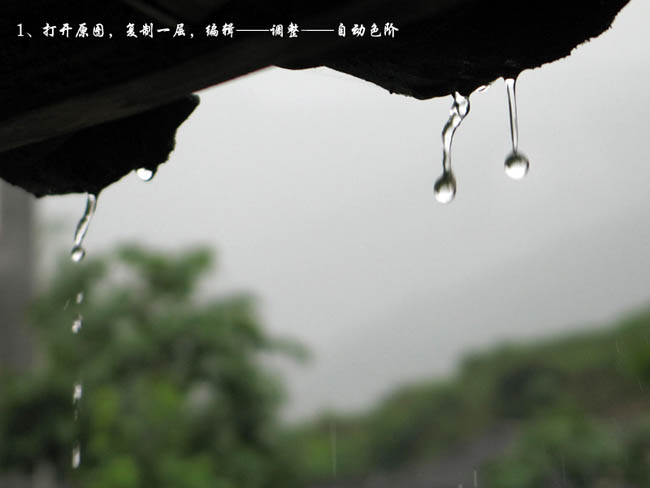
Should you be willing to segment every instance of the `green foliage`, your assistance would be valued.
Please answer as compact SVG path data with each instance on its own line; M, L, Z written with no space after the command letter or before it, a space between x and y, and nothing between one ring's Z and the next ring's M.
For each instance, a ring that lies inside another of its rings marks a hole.
M605 484L608 476L637 480L633 486L650 486L647 475L650 464L650 431L641 429L634 440L611 432L606 424L614 418L623 418L625 424L637 424L650 409L650 312L643 312L626 319L612 328L580 333L530 345L507 345L466 357L455 376L445 381L433 381L401 388L368 412L346 417L333 415L294 429L292 439L295 446L304 479L317 480L331 478L330 424L336 426L339 457L339 476L357 476L426 462L501 425L519 425L526 433L518 452L493 469L494 487L513 487L542 486L554 458L548 458L550 451L563 458L575 486L599 486L586 481L597 479ZM628 475L614 468L624 454ZM575 419L583 416L592 420L583 422ZM549 446L546 451L540 451L539 445Z
M484 474L487 488L534 488L548 486L563 486L579 488L630 486L650 486L650 432L647 427L633 424L631 432L620 436L610 424L579 416L564 415L541 418L527 425L511 453L487 466Z
M277 408L283 396L278 380L264 368L263 355L301 351L296 345L268 338L261 330L251 297L243 294L198 301L195 288L212 263L209 252L199 249L172 256L128 245L109 255L90 259L80 265L63 264L46 292L35 302L30 315L45 354L44 365L28 377L3 376L0 380L0 468L33 470L36 463L46 461L55 465L59 474L80 486L120 488L158 487L227 488L292 487L292 468L279 447ZM73 422L72 384L81 379L84 386L78 421ZM78 436L82 447L81 469L71 472L69 450ZM70 328L77 314L83 315L83 328L73 335ZM74 300L79 290L85 293L80 306Z
M252 297L242 294L207 300L197 299L197 285L211 263L209 252L199 249L172 257L130 246L76 266L65 263L46 293L36 301L31 314L45 353L44 366L28 377L0 375L0 469L32 471L43 459L55 465L59 474L77 485L105 488L176 487L201 488L288 488L334 477L352 477L426 462L501 425L516 425L519 435L510 452L490 464L480 477L487 488L650 486L650 341L650 312L639 313L608 329L580 333L530 345L507 345L466 357L454 377L399 388L368 412L352 415L329 413L309 423L280 431L276 413L282 397L279 381L264 368L263 357L273 353L304 357L304 350L292 343L267 337L260 328ZM72 421L72 384L82 378L85 387L78 422ZM82 441L83 459L80 471L70 471L70 449L76 437ZM84 316L84 328L75 336L69 328L78 312ZM86 292L82 306L75 305L74 298L79 290Z

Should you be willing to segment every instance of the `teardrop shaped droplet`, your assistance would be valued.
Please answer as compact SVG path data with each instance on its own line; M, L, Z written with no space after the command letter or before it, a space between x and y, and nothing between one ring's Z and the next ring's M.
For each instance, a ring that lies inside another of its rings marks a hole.
M136 172L139 178L143 181L147 182L152 180L155 175L155 170L148 169L148 168L143 167L138 169L137 168Z
M508 177L514 180L520 180L524 178L528 172L529 168L529 162L527 158L523 154L519 153L511 153L507 158L505 162L505 171Z
M76 443L73 448L72 451L72 455L71 464L73 469L78 469L81 463L81 448L79 443Z
M455 197L456 191L456 182L455 178L452 173L445 173L437 180L434 186L434 195L437 201L442 204L447 204L452 202Z
M85 256L85 251L83 247L83 242L96 208L97 200L97 196L89 193L87 196L86 207L84 213L79 222L76 229L74 239L74 245L70 255L73 262L80 262Z
M527 157L518 150L519 135L518 126L517 101L516 94L516 79L512 78L505 79L508 96L510 123L512 148L512 152L508 156L505 161L505 171L507 176L515 180L521 180L527 175L529 168L529 161Z
M80 315L78 315L73 322L71 329L74 334L78 334L81 329L83 325L83 317Z
M84 299L84 295L83 291L80 291L76 296L76 303L81 305Z
M454 102L450 111L450 116L442 131L443 149L443 174L436 182L434 186L434 195L437 201L444 204L450 203L454 199L456 192L456 181L452 171L452 150L453 138L456 131L470 111L470 103L469 98L457 92L454 95Z

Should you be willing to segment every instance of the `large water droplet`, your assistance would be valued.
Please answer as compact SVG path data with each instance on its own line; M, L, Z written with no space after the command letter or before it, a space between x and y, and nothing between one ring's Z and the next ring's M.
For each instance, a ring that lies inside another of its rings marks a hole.
M523 179L526 175L529 169L529 162L527 158L523 154L519 153L511 153L507 158L505 162L505 172L511 179L515 180L519 180Z
M84 213L79 222L76 229L74 239L74 245L71 254L71 259L75 262L80 262L85 256L85 251L83 247L83 241L88 229L96 208L97 200L97 196L89 193L87 196L86 207Z
M443 149L443 174L436 182L434 186L434 195L437 201L444 204L449 203L454 199L456 191L456 182L452 172L452 150L453 138L456 130L469 113L470 109L470 99L457 92L454 95L454 102L450 111L450 116L442 131Z
M80 291L76 296L76 302L77 304L81 304L82 303L84 299L84 295L83 291Z
M456 192L456 182L455 178L452 173L445 173L437 180L434 186L434 195L436 199L439 203L446 204L450 203L454 199Z
M74 334L78 334L81 329L83 325L83 317L80 315L78 315L73 322L71 329Z
M136 173L141 180L147 182L152 180L155 175L155 170L153 170L146 168L142 167L142 168L137 169Z
M512 150L511 154L506 158L505 165L505 173L511 178L517 180L523 179L529 171L529 161L525 155L518 151L519 134L518 125L517 103L516 90L516 79L512 78L505 79L508 95Z
M71 464L73 469L78 469L81 463L81 448L79 443L76 443L73 448L72 451L72 457Z

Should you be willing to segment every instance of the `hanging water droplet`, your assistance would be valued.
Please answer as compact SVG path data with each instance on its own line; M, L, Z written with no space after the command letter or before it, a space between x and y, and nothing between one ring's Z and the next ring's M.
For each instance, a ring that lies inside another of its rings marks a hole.
M80 291L76 296L76 302L77 304L81 304L82 303L84 299L84 295L83 291Z
M72 261L76 262L80 262L85 256L85 251L82 247L78 246L76 246L72 249L71 256Z
M83 317L80 315L78 315L73 322L71 329L74 334L78 334L81 329L83 325Z
M76 443L73 448L72 451L72 457L71 464L73 469L78 469L81 463L81 448L79 443Z
M434 186L434 195L436 199L439 203L446 204L450 203L454 199L456 192L456 182L455 178L452 173L445 173L437 180Z
M82 245L85 236L88 230L90 223L95 211L97 202L97 196L89 193L87 197L86 207L84 213L79 222L76 229L74 239L74 246L71 252L71 259L75 262L80 262L85 256L85 251Z
M83 393L83 386L81 382L78 382L74 384L73 391L73 404L75 405L81 400Z
M443 149L443 174L436 182L434 186L434 195L437 201L444 204L450 203L454 199L456 192L456 181L452 171L452 145L455 132L470 111L470 99L457 92L454 95L454 102L450 111L450 116L442 131Z
M507 158L505 162L505 171L508 177L514 180L519 180L523 179L526 175L529 169L529 162L527 158L523 154L519 153L511 153Z
M509 110L512 146L512 151L505 160L505 169L506 175L515 180L519 180L524 178L528 172L529 168L529 161L525 155L518 151L518 141L519 137L518 130L518 121L516 91L516 80L512 78L505 79L508 95Z
M142 167L142 168L137 169L136 173L141 180L147 182L152 180L155 175L155 170L153 170L146 168Z

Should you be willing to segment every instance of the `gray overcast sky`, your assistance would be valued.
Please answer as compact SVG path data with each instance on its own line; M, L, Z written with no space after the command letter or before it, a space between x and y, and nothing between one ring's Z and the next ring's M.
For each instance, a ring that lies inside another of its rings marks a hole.
M291 399L286 413L292 417L308 415L324 407L362 408L400 382L447 372L463 352L502 340L538 336L604 321L650 301L650 167L648 153L650 94L650 1L632 0L608 33L575 51L571 58L522 74L519 81L520 148L531 158L530 176L520 183L506 179L502 164L510 146L505 88L501 79L487 92L472 96L472 111L455 139L454 164L459 187L456 202L444 207L434 201L431 187L441 168L440 132L448 114L451 98L422 102L391 94L369 83L323 69L298 72L270 69L203 91L201 105L179 132L176 151L151 183L143 183L133 174L104 191L85 246L92 253L131 239L171 250L195 243L208 243L219 253L219 272L206 284L205 293L247 289L259 296L263 319L273 332L299 338L316 353L311 366L288 369ZM42 261L68 243L85 201L80 195L45 199L39 205L40 219L64 221L70 233L49 241Z

